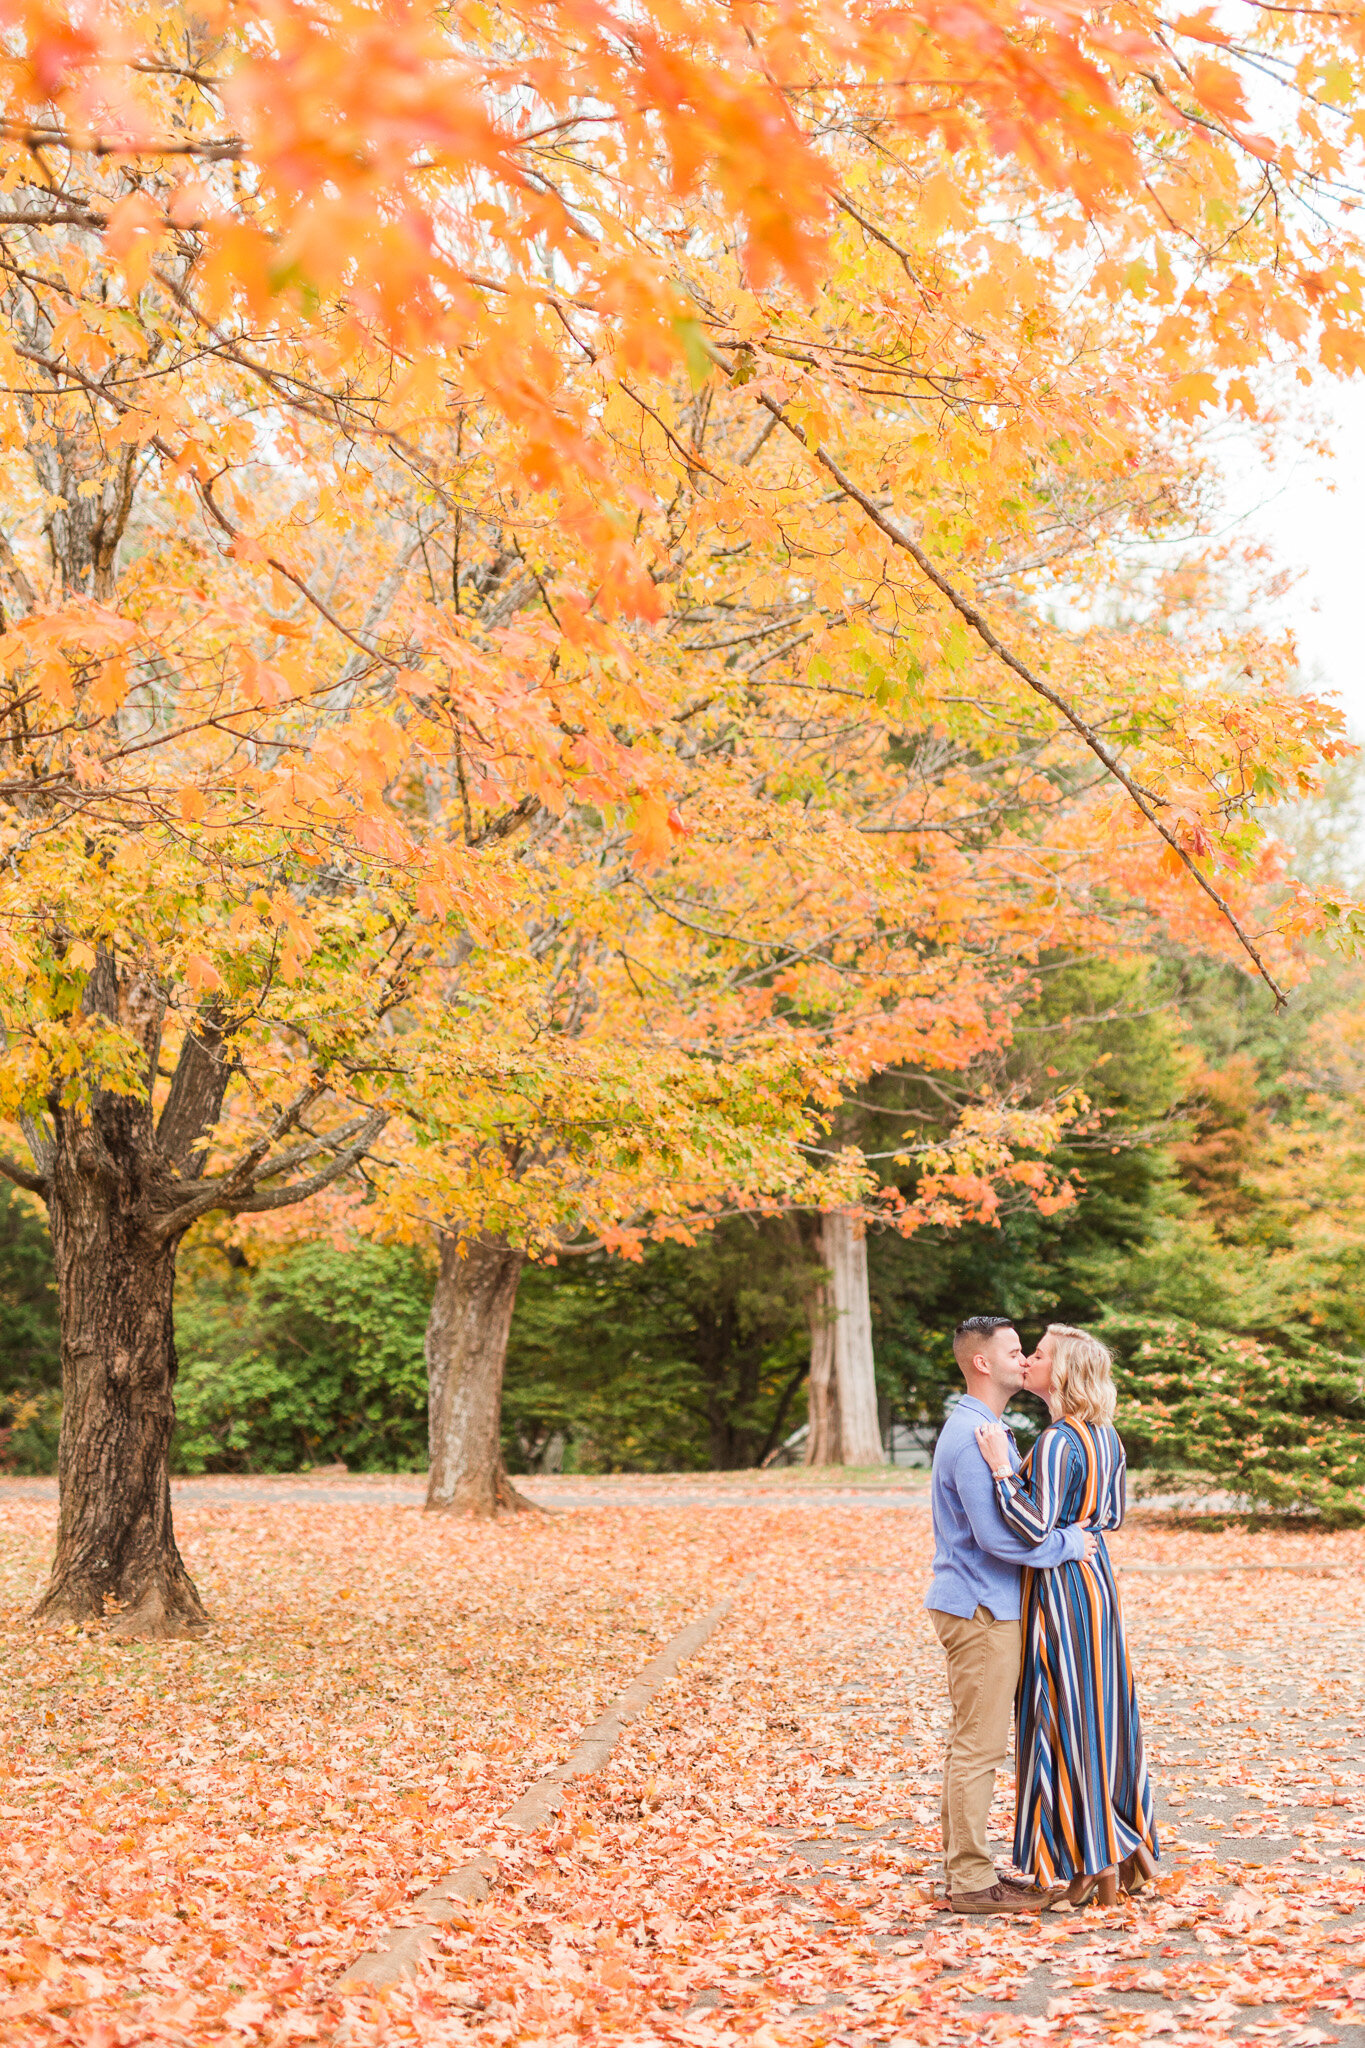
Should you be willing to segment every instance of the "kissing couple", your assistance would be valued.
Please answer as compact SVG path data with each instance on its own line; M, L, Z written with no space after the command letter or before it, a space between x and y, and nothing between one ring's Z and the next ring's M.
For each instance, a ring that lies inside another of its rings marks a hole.
M958 1914L989 1914L1117 1902L1119 1888L1136 1893L1154 1876L1158 1847L1140 1723L1117 1589L1103 1536L1125 1518L1126 1458L1113 1424L1116 1396L1110 1352L1097 1339L1071 1326L1052 1324L1029 1359L1009 1319L979 1314L958 1324L953 1349L967 1388L946 1419L933 1456L931 1498L936 1553L926 1603L946 1654L950 1716L943 1775L941 1823L949 1905ZM996 1770L1007 1762L1012 1707L1017 1708L1015 1866L1025 1877L997 1872L988 1846L987 1827ZM1044 1399L1052 1416L1023 1464L1002 1418L1010 1398L1023 1389Z

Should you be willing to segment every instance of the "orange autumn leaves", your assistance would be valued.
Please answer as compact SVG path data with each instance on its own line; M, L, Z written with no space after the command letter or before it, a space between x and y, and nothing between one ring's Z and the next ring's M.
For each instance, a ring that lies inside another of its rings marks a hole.
M804 1109L888 1061L962 1065L1000 1035L1041 950L1142 941L1154 926L1218 947L1217 922L1097 784L1067 724L999 667L768 410L831 447L1119 750L1185 849L1260 913L1277 881L1261 812L1304 791L1342 743L1333 712L1294 697L1292 649L1222 625L1217 561L1187 623L1173 582L1130 565L1204 519L1205 472L1189 379L1227 380L1329 331L1355 286L1349 233L1305 228L1303 202L1345 173L1354 143L1313 136L1324 63L1355 64L1355 16L1307 26L1267 157L1220 71L1290 61L1270 16L1233 42L1214 23L1136 8L1099 22L990 4L879 15L828 4L747 17L697 1L636 18L596 5L317 11L275 1L252 9L15 9L3 90L7 536L3 714L17 766L2 830L17 858L0 909L24 998L7 1022L73 1058L42 933L142 934L190 1013L226 989L262 1024L247 1063L284 1100L317 1015L356 1016L343 1085L399 1113L423 1045L424 1134L480 1147L507 1129L508 1074L550 1014L604 1064L603 1097L658 1094L671 1058L753 1060L751 1100L781 1097L790 1133L810 1138ZM276 967L242 943L241 911L266 872L304 906ZM321 944L317 898L341 890L355 910L346 960ZM767 1155L744 1196L790 1194L803 1169ZM669 1175L639 1172L637 1212ZM535 957L547 929L570 965Z
M948 2047L988 2038L1068 2043L1083 2020L1120 2044L1147 2038L1155 1993L1177 2042L1232 2039L1245 2022L1338 2033L1362 2020L1355 1912L1361 1901L1358 1617L1352 1597L1361 1537L1172 1526L1143 1510L1115 1541L1164 1831L1160 1889L1112 1915L966 1928L934 1909L942 1656L919 1604L931 1539L916 1482L842 1499L790 1475L530 1482L561 1508L545 1523L436 1526L417 1515L418 1480L191 1482L176 1493L184 1552L220 1618L204 1643L116 1649L94 1634L35 1642L18 1623L50 1519L51 1500L6 1499L7 1750L11 1765L0 1844L0 2018L12 2040L240 2042L322 2038L343 2019L390 2042L593 2037L803 2045L838 2033L909 2035ZM496 1823L527 1782L553 1764L666 1637L731 1592L734 1613L548 1828L519 1838ZM432 1881L486 1847L503 1865L494 1897L450 1929L422 1985L377 2004L333 1995L335 1976ZM995 1833L1008 1839L1009 1783L1003 1781Z

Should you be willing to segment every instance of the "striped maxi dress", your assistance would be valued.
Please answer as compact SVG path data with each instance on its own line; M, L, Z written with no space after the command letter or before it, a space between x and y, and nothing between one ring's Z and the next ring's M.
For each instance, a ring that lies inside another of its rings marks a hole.
M1126 1458L1115 1430L1064 1420L1047 1426L1017 1474L996 1481L996 1498L1005 1521L1026 1542L1038 1544L1052 1528L1080 1522L1100 1539L1094 1561L1024 1572L1021 1672L1017 1696L1017 1787L1014 1863L1044 1884L1096 1872L1121 1862L1140 1842L1159 1853L1134 1682L1126 1646L1120 1602L1102 1531L1119 1528L1124 1518Z

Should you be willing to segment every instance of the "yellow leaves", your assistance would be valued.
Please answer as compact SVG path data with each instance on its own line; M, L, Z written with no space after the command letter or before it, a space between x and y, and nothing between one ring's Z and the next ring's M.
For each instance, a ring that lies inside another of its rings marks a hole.
M917 195L916 212L926 238L933 241L948 231L964 231L973 225L974 216L962 190L949 172L936 172L921 181Z
M33 681L42 698L57 711L70 711L74 703L74 681L69 664L60 654L53 652L34 664Z
M1283 735L1253 727L1234 743L1185 718L1219 664L1186 587L1188 686L1140 629L1054 631L1045 621L1074 602L1130 617L1119 564L1200 510L1195 426L1221 399L1248 410L1269 333L1353 368L1352 265L1329 248L1296 258L1231 151L1173 116L1192 88L1152 26L1071 12L1019 33L1018 11L982 4L890 22L793 12L736 31L731 9L679 0L606 58L597 25L567 14L315 12L273 0L262 36L227 39L220 102L242 162L136 159L136 173L73 151L69 187L109 222L54 297L53 347L90 376L118 361L98 411L101 458L60 477L49 511L115 488L117 451L140 446L138 546L122 552L120 640L83 597L52 618L6 619L0 663L50 727L30 766L146 834L148 898L183 917L191 991L268 985L283 1014L304 1014L329 974L281 911L277 959L228 910L279 861L307 896L319 874L358 894L391 881L406 919L460 919L488 950L461 970L495 1017L543 995L548 1030L629 1040L642 1010L622 960L651 991L657 1032L732 1058L770 1032L812 1049L800 1084L822 1099L881 1058L952 1062L982 1043L1000 983L1038 946L1110 942L1080 880L1155 909L1179 898L1118 803L1072 801L1080 750L919 584L888 542L754 402L776 396L956 572L1161 789L1227 773L1230 754L1279 762ZM114 113L201 138L218 116L163 72L131 71L175 26L129 15L97 74ZM582 1013L546 993L519 946L541 917L581 936L590 958ZM1189 77L1211 119L1242 120L1215 17L1196 12L1173 31L1199 45ZM6 905L15 926L60 883L34 853ZM869 225L840 216L837 264L819 253L831 187L842 180ZM183 301L152 276L169 218L186 265ZM834 76L888 146L870 148L819 82ZM29 490L20 553L45 578L42 508ZM40 393L45 432L76 432L74 394ZM797 127L770 78L815 79ZM643 1167L611 1183L631 1214L657 1183ZM94 728L127 703L138 752ZM1216 847L1247 866L1249 845L1224 820ZM1032 763L1012 784L993 764L1021 745ZM52 278L73 246L59 228L43 246ZM3 381L38 389L17 355ZM0 424L23 443L17 399ZM954 963L972 1000L954 1008Z
M102 663L87 695L88 707L98 717L105 717L117 710L127 695L129 680L127 665L122 659L115 657Z
M269 312L274 296L271 279L271 250L268 242L255 228L227 221L213 223L208 239L208 254L200 269L200 289L205 310L211 318L219 319L227 315L239 297L253 317L263 317Z
M1365 338L1358 323L1346 325L1333 321L1324 321L1319 347L1323 367L1332 375L1339 376L1351 375L1365 369Z
M116 352L102 328L99 319L83 311L73 312L54 321L49 346L53 357L63 358L83 369L98 375L113 359Z
M273 708L287 703L292 695L289 684L277 666L261 661L249 647L240 647L237 656L241 692L244 702L255 707Z
M692 391L699 391L713 372L714 366L701 324L692 314L680 313L674 316L671 324L682 354Z
M411 367L396 387L392 401L395 416L401 420L418 421L443 412L445 408L445 393L439 360L422 356Z
M1171 391L1173 405L1181 417L1194 418L1204 406L1214 407L1218 402L1219 394L1216 378L1206 372L1189 372L1174 381Z

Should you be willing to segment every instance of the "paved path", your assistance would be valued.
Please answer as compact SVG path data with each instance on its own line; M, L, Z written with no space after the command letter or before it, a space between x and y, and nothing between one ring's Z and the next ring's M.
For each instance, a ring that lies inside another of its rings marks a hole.
M1365 2023L1342 2018L1342 1980L1355 1970L1352 2011L1365 2008L1365 1791L1365 1615L1358 1571L1336 1562L1268 1561L1238 1570L1127 1557L1121 1565L1163 1847L1162 1897L1148 1893L1135 1925L1131 1912L1046 1915L1034 1961L1018 1969L1020 1922L958 1919L940 1901L871 1936L884 1958L936 1957L938 1983L960 1977L950 2039L1013 2040L1031 2019L1053 2040L1164 2038L1202 2048L1217 2040L1365 2048ZM936 1856L924 1854L936 1821L946 1701L930 1707L931 1748L904 1772L842 1780L844 1796L903 1787L904 1812L872 1828L859 1824L784 1829L816 1928L855 1919L876 1928L888 1867L921 1878L921 1898L941 1889ZM869 1728L904 1709L896 1666L907 1667L903 1616L869 1616L858 1660L841 1644L847 1679L827 1702L828 1746L850 1758L866 1752ZM884 2038L858 2011L886 1989L870 1966L865 2001L845 1986L822 2001L843 2043ZM695 2011L741 2003L753 1979L703 1992ZM997 1803L996 1862L1011 1864L1006 1812ZM1292 1950L1283 1937L1307 1921L1321 1949ZM1014 1952L993 1976L992 1928ZM1284 1952L1282 1979L1266 1972L1267 1950ZM1271 1592L1284 1572L1294 1592Z
M849 1485L780 1474L764 1480L699 1475L694 1483L668 1475L655 1479L518 1476L515 1483L539 1506L558 1511L589 1507L773 1507L817 1501L856 1506L928 1509L927 1481L910 1473L894 1479ZM173 1500L265 1508L286 1505L323 1508L380 1501L421 1509L425 1498L426 1475L305 1473L280 1475L211 1475L172 1479ZM0 1499L57 1502L57 1480L51 1477L0 1477Z

